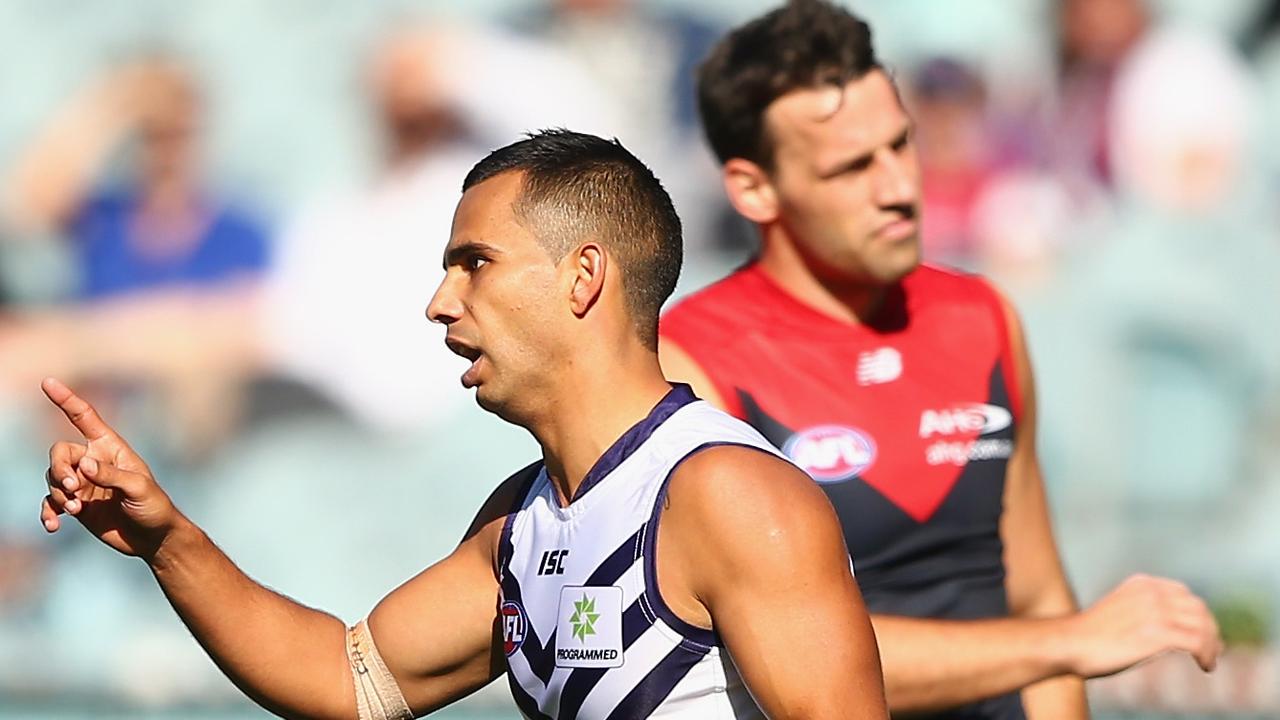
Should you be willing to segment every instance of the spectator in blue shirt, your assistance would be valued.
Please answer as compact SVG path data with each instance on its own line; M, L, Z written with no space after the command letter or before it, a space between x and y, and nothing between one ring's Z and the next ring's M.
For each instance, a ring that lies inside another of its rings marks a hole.
M267 262L267 236L259 224L203 187L198 142L201 105L196 85L186 70L169 60L150 60L120 69L74 98L56 114L19 159L10 187L8 215L18 233L32 235L59 233L67 236L78 266L80 299L93 300L129 293L180 286L209 287L255 275ZM115 151L132 139L137 144L123 182L106 183L101 178Z

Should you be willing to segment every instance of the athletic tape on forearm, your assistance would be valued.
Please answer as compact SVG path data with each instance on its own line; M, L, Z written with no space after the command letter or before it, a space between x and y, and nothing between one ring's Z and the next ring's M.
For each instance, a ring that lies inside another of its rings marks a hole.
M412 720L413 716L396 682L380 656L364 620L347 631L347 651L355 686L358 714L360 720Z

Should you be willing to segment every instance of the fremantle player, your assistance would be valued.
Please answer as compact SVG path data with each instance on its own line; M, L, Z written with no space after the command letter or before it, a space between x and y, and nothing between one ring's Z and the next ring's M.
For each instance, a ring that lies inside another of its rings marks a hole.
M699 74L700 105L707 137L723 164L724 185L735 208L760 228L763 247L753 263L673 308L662 320L662 360L670 378L691 382L701 395L751 423L818 481L837 509L877 634L891 709L969 718L1078 718L1087 715L1082 678L1113 673L1168 649L1188 651L1205 670L1213 667L1220 648L1216 626L1202 601L1174 581L1134 576L1083 613L1075 605L1053 540L1034 443L1035 401L1030 365L1017 318L1007 303L982 279L920 264L920 178L911 125L889 76L877 63L866 24L834 4L803 0L735 29L711 54Z
M427 308L430 319L447 326L447 345L473 362L462 377L482 407L531 431L543 449L542 459L503 482L484 505L456 551L388 595L356 628L272 592L248 578L170 501L139 456L67 387L50 378L42 387L84 437L52 447L42 521L51 532L68 512L108 546L143 559L192 633L235 684L262 706L285 717L402 719L440 708L506 673L518 707L528 718L758 717L885 718L886 712L875 642L830 502L803 472L779 457L755 430L664 380L656 356L658 309L675 285L682 257L680 223L666 193L650 171L618 143L564 131L547 131L491 153L467 175L445 255L446 276Z

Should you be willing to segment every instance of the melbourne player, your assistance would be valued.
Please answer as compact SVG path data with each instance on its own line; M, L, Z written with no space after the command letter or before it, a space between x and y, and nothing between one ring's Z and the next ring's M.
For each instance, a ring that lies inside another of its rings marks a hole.
M446 276L427 309L430 320L446 325L448 346L473 362L462 377L482 407L531 431L543 449L543 458L504 481L484 504L457 550L392 592L355 628L268 590L243 574L169 499L140 457L73 391L52 378L42 386L84 437L52 446L42 521L51 532L68 512L109 547L147 562L163 591L199 642L236 685L266 709L286 717L402 719L440 708L506 673L515 702L528 718L887 717L877 650L831 504L802 471L777 456L759 433L663 379L656 354L659 307L674 287L682 258L680 224L668 196L651 172L619 144L565 131L548 131L495 151L466 177L445 256Z
M1113 673L1166 650L1187 651L1207 670L1221 650L1216 626L1204 603L1177 582L1135 576L1083 613L1076 607L1053 540L1034 443L1037 401L1019 323L1010 305L982 279L920 264L920 173L910 122L892 81L874 56L868 25L839 7L815 0L799 0L730 32L705 62L699 78L700 107L707 137L723 164L724 187L737 210L759 227L763 243L756 261L672 309L662 320L662 354L670 378L690 381L702 396L752 424L820 482L837 509L878 637L891 709L969 718L1078 718L1087 715L1082 678Z

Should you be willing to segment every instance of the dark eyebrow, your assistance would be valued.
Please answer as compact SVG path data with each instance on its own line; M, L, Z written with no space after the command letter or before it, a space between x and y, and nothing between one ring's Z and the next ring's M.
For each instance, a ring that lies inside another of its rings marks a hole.
M874 156L875 150L869 151L835 164L831 169L819 173L820 179L828 179L836 176L846 171L857 169L861 166L866 166ZM892 138L885 146L896 149L909 139L914 129L914 123L908 122L897 135Z
M468 242L446 250L444 257L443 268L447 271L450 266L459 265L465 258L476 255L492 255L501 254L498 249L490 245L479 242Z

